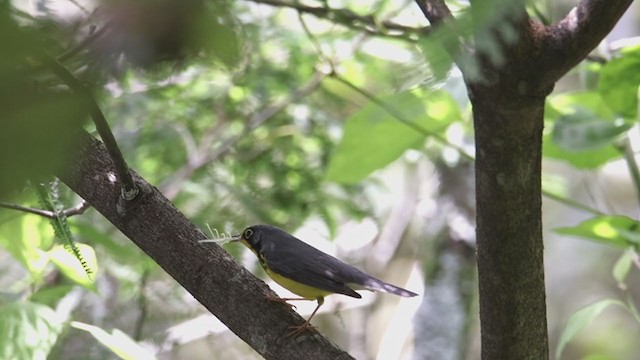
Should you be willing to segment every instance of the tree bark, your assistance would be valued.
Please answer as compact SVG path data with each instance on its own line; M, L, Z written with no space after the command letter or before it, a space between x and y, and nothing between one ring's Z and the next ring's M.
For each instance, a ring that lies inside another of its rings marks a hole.
M480 66L480 76L465 73L465 80L473 107L476 149L477 252L482 348L482 359L548 359L548 346L545 297L542 230L541 221L541 164L544 103L555 82L580 61L606 36L633 1L582 0L566 17L556 24L546 27L528 16L523 2L493 1L471 1L472 12L485 13L487 6L494 6L497 14L508 5L512 11L495 24L494 35L500 34L500 27L509 26L517 37L516 41L503 41L497 35L495 41L499 42L504 61L500 63L491 60L493 54L483 53L481 49L471 47L460 53L459 40L445 47L456 63L463 65L462 57L471 56ZM420 8L434 27L451 26L455 21L443 0L416 0ZM486 31L475 33L476 41L492 34Z
M317 332L310 332L293 339L286 336L290 331L289 326L302 324L304 320L285 305L268 301L265 296L276 296L269 288L240 265L220 247L211 243L201 244L197 241L205 238L204 234L170 203L156 188L134 173L134 179L143 191L134 201L123 203L120 196L121 185L115 174L113 164L101 142L82 131L76 157L68 162L68 167L57 174L67 185L97 210L157 263L212 313L255 350L266 359L353 359Z
M503 99L480 95L485 89L473 91L474 124L476 136L476 162L477 256L480 298L480 311L483 359L548 359L548 351L541 214L541 163L544 98L513 105Z

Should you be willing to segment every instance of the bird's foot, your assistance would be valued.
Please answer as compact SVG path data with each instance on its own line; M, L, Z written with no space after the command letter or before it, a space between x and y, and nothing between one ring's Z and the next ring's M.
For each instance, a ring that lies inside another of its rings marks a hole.
M284 298L268 296L265 298L269 301L280 303L286 305L292 309L297 309L297 307L289 302L290 301L307 300L309 299L299 298Z
M288 327L292 330L288 335L287 333L287 338L296 337L302 334L307 331L317 331L317 327L313 325L312 325L307 321L302 325Z

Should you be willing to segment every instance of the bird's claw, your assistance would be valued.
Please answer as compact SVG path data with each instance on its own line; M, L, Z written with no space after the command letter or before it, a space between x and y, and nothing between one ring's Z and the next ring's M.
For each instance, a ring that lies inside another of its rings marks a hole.
M277 297L270 297L270 296L266 298L268 299L266 300L279 303L281 303L288 306L288 307L292 309L296 309L298 308L294 305L290 303L285 299L284 299Z

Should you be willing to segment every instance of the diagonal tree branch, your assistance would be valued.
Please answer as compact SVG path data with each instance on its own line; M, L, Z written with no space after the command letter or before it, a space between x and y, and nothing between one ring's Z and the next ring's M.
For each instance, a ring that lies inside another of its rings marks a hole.
M287 338L290 326L302 324L304 320L286 306L269 301L265 298L276 294L241 266L219 246L210 244L202 245L196 240L205 239L205 235L182 214L153 186L132 171L131 172L142 193L132 201L126 216L122 216L116 209L120 195L120 179L111 177L115 169L104 144L82 131L76 156L67 163L67 168L58 175L68 186L96 209L146 253L212 313L262 356L267 359L353 359L319 333L309 333L294 339Z
M137 195L139 191L136 187L125 160L105 117L97 102L90 93L89 89L84 86L72 73L57 60L42 51L40 57L44 64L49 67L51 71L83 101L94 123L99 134L107 146L107 150L115 165L115 173L122 181L121 195L123 200L128 201L133 200Z
M556 24L545 28L544 49L541 55L541 68L539 72L544 77L543 81L547 83L553 83L581 61L597 46L612 29L628 8L633 0L619 0L615 1L605 0L581 0L579 4L570 11L565 18Z

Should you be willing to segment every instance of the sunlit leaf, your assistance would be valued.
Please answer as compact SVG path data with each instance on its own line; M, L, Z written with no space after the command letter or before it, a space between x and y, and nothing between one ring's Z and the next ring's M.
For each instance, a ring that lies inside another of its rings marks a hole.
M382 168L392 162L408 149L419 147L427 137L424 133L410 127L391 115L377 104L370 103L349 118L346 123L342 140L331 159L327 174L327 180L344 183L356 183L362 180L374 171ZM457 105L447 93L440 91L433 91L420 98L410 92L406 92L379 98L386 104L402 114L407 119L417 126L430 132L437 132L445 128L452 121L460 118Z
M613 59L605 64L601 69L598 90L609 106L615 111L625 117L630 118L635 118L637 112L638 100L638 87L640 84L640 46L636 46L625 49L621 52L621 56Z
M573 92L554 94L547 98L547 103L545 107L545 120L554 121L564 115L571 114L578 108L586 109L600 118L604 120L608 120L612 121L616 119L616 114L603 99L598 92L592 91L580 91L578 92Z
M27 302L16 302L0 307L0 359L46 359L57 339L62 329L62 321L56 313L50 308L43 305Z
M624 307L624 304L617 300L611 299L605 299L590 305L578 311L571 316L567 323L558 343L555 354L557 359L561 359L562 352L566 346L577 334L581 330L591 322L604 310L611 305L619 305Z
M2 223L0 227L0 246L3 247L30 272L33 277L39 277L44 269L49 259L46 253L40 249L49 247L53 238L53 232L46 219L35 215L25 215L16 217Z
M65 246L61 245L55 246L49 253L51 260L67 277L85 288L93 290L94 288L94 284L93 279L97 273L98 269L97 261L95 253L91 246L84 244L77 244L78 249L82 255L84 265L79 261L73 253L68 250ZM90 274L87 274L86 269L90 269Z
M630 245L634 245L640 244L640 222L625 216L597 216L583 222L576 226L556 228L554 231L560 234L575 236L594 241L614 246L626 248Z
M126 360L146 360L155 359L155 356L149 351L138 344L130 337L122 331L115 329L110 333L99 327L75 321L70 324L74 328L88 332L97 340L119 357Z

